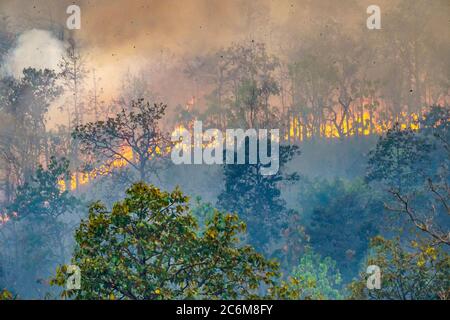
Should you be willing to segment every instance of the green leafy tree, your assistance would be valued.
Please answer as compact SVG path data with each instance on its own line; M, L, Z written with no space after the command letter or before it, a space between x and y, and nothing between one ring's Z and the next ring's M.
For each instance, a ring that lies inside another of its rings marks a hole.
M191 210L192 213L197 220L200 228L203 228L208 220L211 220L215 213L216 209L211 203L207 202L203 202L201 197L197 196L194 200L194 205Z
M239 234L245 230L245 226L236 215L226 214L215 210L214 215L206 220L205 227L200 229L188 205L188 199L178 188L171 192L164 192L153 186L142 183L137 183L127 190L125 200L116 203L110 211L100 202L91 205L88 219L82 222L76 232L76 244L71 263L81 268L81 290L64 291L62 296L80 299L220 299L253 298L269 296L286 297L295 296L287 283L276 285L278 275L278 264L274 261L268 261L251 247L239 245ZM67 266L61 266L51 283L64 286L67 278ZM262 287L262 283L267 289L266 293Z
M350 298L357 299L392 300L450 299L450 258L447 252L438 246L434 245L428 241L411 241L409 248L405 248L405 244L402 244L398 238L393 240L387 240L381 237L375 237L371 242L372 253L367 260L367 265L377 265L381 271L381 289L368 290L366 284L368 275L361 272L360 279L351 283L349 287L351 294Z
M313 299L342 299L343 297L340 292L340 285L342 281L340 273L336 266L336 262L329 257L323 258L318 254L314 253L309 247L302 256L298 265L294 269L291 275L293 279L300 280L304 283L310 284L308 288L300 288L302 293L302 298L307 297ZM297 285L293 285L294 290Z
M360 280L353 282L350 287L353 298L386 299L450 299L450 260L448 255L449 235L449 170L449 150L448 145L450 113L448 107L432 107L419 121L419 130L395 128L381 138L369 162L369 177L384 184L392 197L385 205L389 211L397 213L400 219L404 218L411 223L412 228L402 228L402 238L387 240L380 237L374 238L371 243L372 252L369 256L367 263L377 265L382 269L382 285L380 290L367 290L363 273Z
M13 294L9 291L5 289L4 289L0 291L0 301L5 300L14 300L15 298Z

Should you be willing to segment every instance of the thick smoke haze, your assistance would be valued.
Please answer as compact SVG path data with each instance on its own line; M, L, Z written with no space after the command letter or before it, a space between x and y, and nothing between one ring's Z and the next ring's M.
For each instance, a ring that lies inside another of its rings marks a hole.
M371 1L357 1L349 0L344 2L303 0L299 1L271 1L267 0L257 1L208 1L204 0L184 1L129 1L125 10L121 1L95 1L14 1L4 0L0 5L1 13L14 19L13 23L18 30L31 27L64 25L67 17L65 10L69 4L79 4L82 12L82 29L74 34L88 45L120 56L136 53L150 55L163 49L169 49L175 52L197 54L227 45L231 42L246 39L269 42L274 45L279 41L280 34L289 29L291 34L310 32L317 26L330 19L343 23L347 28L356 29L363 27L366 16L365 9ZM387 1L381 1L381 5L391 3Z
M17 39L16 44L6 55L4 63L3 72L14 77L19 78L21 75L24 68L30 67L38 69L57 69L59 61L64 53L64 44L53 36L49 31L33 29L21 34Z
M448 25L450 6L449 1L418 2L410 5L398 0L391 1L381 0L376 3L381 9L382 29L372 33L366 28L367 6L374 4L372 0L320 1L303 0L219 1L196 0L188 1L159 1L155 0L123 2L102 0L95 1L17 0L1 0L0 13L3 27L12 32L15 46L4 58L0 70L18 76L23 66L56 67L56 61L68 39L73 38L81 49L90 73L86 83L89 88L93 85L93 69L98 77L104 100L115 99L123 88L128 74L140 74L146 81L147 89L159 100L165 101L172 109L179 105L184 105L194 97L198 103L204 94L201 87L183 74L185 67L197 57L213 53L234 43L264 43L269 53L274 54L283 61L294 61L301 58L309 40L327 49L319 49L322 55L337 46L328 35L328 30L338 31L346 37L365 40L373 50L374 74L383 72L383 61L387 58L377 52L377 46L396 44L399 32L404 39L422 39L434 47L441 47L433 55L446 56L445 42L450 36ZM77 4L81 9L81 30L71 30L66 29L67 6ZM396 18L399 12L410 21L416 21L415 28L406 27ZM432 59L429 52L421 53L423 58ZM345 51L344 43L336 50ZM395 82L394 78L384 79Z
M183 1L158 1L154 0L140 1L129 1L124 8L122 1L59 1L51 0L19 1L3 0L0 4L0 13L7 18L10 27L20 33L36 28L51 30L54 35L61 38L74 37L89 56L91 62L101 77L109 80L104 85L106 91L111 93L118 88L125 72L138 70L147 64L155 65L160 64L162 60L188 60L198 55L202 55L237 42L247 41L264 42L269 50L282 58L296 53L305 37L315 37L319 39L323 36L323 28L335 22L349 35L368 31L365 22L367 18L366 7L374 2L368 0L324 1L299 0L295 1L282 0L278 1L263 0L259 1L209 1L205 0ZM427 30L428 36L443 39L449 38L448 17L450 6L448 1L434 1L429 7L435 7L431 29ZM417 15L417 20L426 19L425 10L418 11L417 8L396 8L399 1L380 0L376 3L381 7L383 29L379 32L391 32L393 28L401 28L393 23L388 23L393 10L411 10L411 15ZM65 27L67 16L66 7L75 3L81 7L82 30L68 31ZM49 49L54 53L60 49Z
M450 145L450 0L0 0L0 299L129 299L265 299L282 293L277 299L450 299L450 216ZM367 291L367 267L379 266L384 280L378 291ZM66 264L80 267L81 285L76 291L67 280ZM75 4L81 11L80 29L71 30L67 9ZM274 261L280 269L267 272L253 268L275 266ZM230 146L239 145L234 156Z

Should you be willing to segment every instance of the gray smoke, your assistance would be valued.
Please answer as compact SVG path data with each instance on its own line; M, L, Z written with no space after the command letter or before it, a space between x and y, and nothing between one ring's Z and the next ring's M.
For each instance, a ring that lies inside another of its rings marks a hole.
M34 29L23 32L17 39L16 44L7 54L1 70L3 74L10 75L19 78L21 75L24 68L31 67L38 69L56 69L61 58L64 52L64 43L55 38L49 31L35 29Z

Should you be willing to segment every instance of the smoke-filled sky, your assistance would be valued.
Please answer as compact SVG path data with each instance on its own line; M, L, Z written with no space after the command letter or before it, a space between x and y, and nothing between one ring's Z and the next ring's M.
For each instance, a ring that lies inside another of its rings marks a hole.
M367 32L365 25L367 6L375 3L381 7L382 16L395 6L398 0L320 0L183 0L130 0L126 1L114 0L86 0L80 1L58 0L0 0L0 12L2 16L7 16L9 24L14 30L44 29L64 27L67 18L66 9L70 4L77 4L81 7L82 29L73 32L73 36L79 40L100 67L128 64L132 65L144 59L157 59L161 52L170 52L175 54L192 55L204 53L235 42L247 39L265 42L272 51L279 51L289 43L300 39L302 34L316 32L317 27L331 20L338 22L345 28L354 32ZM449 12L450 4L442 10L444 19ZM448 19L442 20L448 27Z
M137 0L125 1L97 0L93 1L41 0L0 0L0 13L8 18L9 25L15 30L22 31L33 29L45 29L63 27L68 16L66 12L67 6L74 3L81 7L82 28L72 33L89 52L100 68L113 65L132 65L143 59L157 59L162 51L189 56L208 52L231 43L248 39L265 42L269 48L276 51L283 47L283 41L295 41L295 36L314 31L315 26L329 19L341 22L347 28L356 30L365 28L366 7L374 1L359 0L334 1L296 0L257 0L253 1L233 0L189 0L185 1L165 0ZM391 1L378 1L382 7Z
M257 0L253 1L243 0L189 0L185 1L175 0L137 0L125 1L97 0L93 1L41 0L1 0L0 5L0 12L11 17L12 22L19 28L46 27L52 24L64 24L67 15L65 11L69 4L78 4L82 11L82 28L76 35L92 46L122 54L132 54L144 50L157 51L163 48L169 48L175 51L197 51L206 50L247 37L256 37L262 40L269 40L279 28L293 27L293 31L307 30L316 18L328 19L332 18L338 21L346 21L348 27L364 21L366 17L365 8L374 1L357 0L334 1L294 0ZM377 1L383 5L390 1Z
M17 34L15 51L9 53L3 68L14 74L27 64L38 67L46 65L54 68L58 54L63 49L63 43L69 36L75 38L88 58L91 68L95 68L98 76L104 79L102 85L109 96L117 89L126 71L136 72L145 67L157 65L162 61L189 60L194 56L208 53L236 42L252 40L265 43L270 51L281 57L289 54L289 48L299 44L305 35L318 38L323 26L331 21L338 23L347 34L369 32L366 27L366 8L373 3L381 7L382 32L388 32L393 23L387 26L385 22L401 0L226 0L84 0L80 1L58 0L0 0L0 17L8 28ZM429 1L439 7L433 16L436 32L430 31L429 37L450 38L449 29L450 2L443 0ZM67 16L66 9L72 3L81 7L81 30L69 31L65 28ZM419 19L422 12L411 12ZM161 75L155 74L156 81L163 81L158 79ZM41 31L51 30L47 35Z

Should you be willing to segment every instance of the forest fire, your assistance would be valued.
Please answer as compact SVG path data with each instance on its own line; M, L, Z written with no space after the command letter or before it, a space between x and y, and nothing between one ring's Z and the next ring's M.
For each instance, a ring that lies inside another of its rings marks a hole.
M193 301L223 301L224 313L242 315L272 315L261 303L230 305L227 301L261 300L274 305L279 301L367 300L371 301L450 300L450 81L448 1L408 0L384 0L370 6L366 1L293 0L173 1L99 1L0 0L0 306L3 300L185 301L179 315L209 315ZM282 306L273 313L288 311Z
M0 226L1 226L11 221L11 218L15 218L19 215L15 212L10 213L12 214L4 213L0 213Z
M115 159L108 165L105 164L88 172L79 172L72 174L71 178L67 182L61 179L59 182L60 189L63 191L67 190L67 185L69 185L71 190L76 190L79 186L87 184L98 176L108 175L113 169L121 168L127 165L126 159L130 161L133 159L133 150L129 147L122 147L121 156Z
M9 220L10 222L10 218L9 215L5 213L6 214L1 214L0 212L0 226L7 223Z
M346 116L342 117L336 116L336 119L328 120L324 123L320 124L320 128L319 132L314 132L314 128L309 124L310 119L303 120L300 116L290 116L289 127L289 132L284 135L285 141L303 141L316 136L327 138L337 138L353 136L367 136L373 134L381 135L389 129L395 123L399 123L402 129L409 128L413 130L419 129L419 116L416 112L410 114L403 112L399 115L391 118L381 117L379 113L365 111L355 117ZM424 109L421 113L422 115L425 111Z
M393 124L397 122L403 130L408 128L415 130L419 130L419 115L415 113L408 114L404 111L397 116L390 119L387 119L376 112L365 111L355 117L348 116L343 119L339 117L333 121L329 120L320 125L319 137L330 139L342 138L354 136L359 136L380 135L387 131ZM81 186L87 184L98 176L108 175L113 170L127 166L127 161L133 161L134 155L132 148L128 146L123 146L119 156L110 163L102 165L88 172L80 172L74 173L68 181L61 180L59 183L61 190L67 190L67 185L69 185L71 190L75 190ZM293 143L305 141L315 136L310 124L306 124L299 116L292 116L290 120L288 132L284 136L284 142ZM191 130L193 121L192 119L186 128L182 123L177 124L172 134L182 136ZM210 142L203 142L202 147L213 147L220 142L211 140ZM198 146L199 137L194 137L191 143L193 147ZM184 153L190 150L189 146L183 143L182 146ZM170 154L171 148L167 147L164 154ZM427 111L425 109L420 113L423 114ZM161 153L161 150L156 153Z

